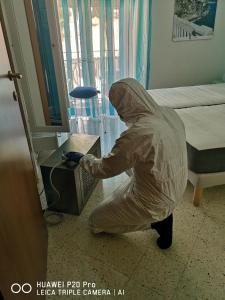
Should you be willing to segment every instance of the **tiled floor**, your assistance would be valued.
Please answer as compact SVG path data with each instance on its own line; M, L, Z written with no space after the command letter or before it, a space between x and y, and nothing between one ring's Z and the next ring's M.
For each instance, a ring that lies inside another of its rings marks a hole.
M155 244L157 234L151 230L120 235L92 235L87 228L88 215L96 205L126 179L126 175L123 175L100 182L80 217L65 215L65 221L60 225L49 227L49 243L48 280L75 281L83 281L94 282L97 289L110 289L112 294L119 289L125 289L125 296L52 296L47 297L54 300L63 299L119 299L140 300L150 299L154 300L163 299L174 299L178 300L187 299L193 300L206 299L210 300L214 299L219 300L225 299L225 186L211 188L204 191L204 198L199 208L194 207L191 202L193 189L191 185L188 185L183 201L179 204L174 213L174 241L171 249L162 251L157 248Z

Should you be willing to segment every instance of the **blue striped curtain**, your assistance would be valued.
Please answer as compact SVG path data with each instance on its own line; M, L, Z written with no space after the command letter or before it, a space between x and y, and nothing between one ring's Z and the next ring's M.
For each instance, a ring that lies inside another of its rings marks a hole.
M35 21L37 33L37 36L39 44L39 48L41 59L43 74L48 101L48 106L50 114L51 124L54 125L62 125L61 115L59 101L59 97L57 89L57 85L55 73L55 69L54 65L49 28L47 13L45 2L44 0L32 0L32 3Z
M58 5L67 77L67 85L69 91L77 86L89 86L96 87L101 92L98 98L88 99L71 99L71 115L84 116L96 118L100 115L112 116L116 115L115 110L109 101L108 96L108 92L113 82L125 77L131 77L135 78L139 81L147 88L150 80L150 59L151 37L151 16L152 0L58 0Z

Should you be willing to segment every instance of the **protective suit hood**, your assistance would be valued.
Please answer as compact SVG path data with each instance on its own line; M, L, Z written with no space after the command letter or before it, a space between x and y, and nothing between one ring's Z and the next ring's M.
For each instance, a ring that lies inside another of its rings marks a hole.
M109 92L109 98L111 102L116 109L119 115L126 123L133 122L139 117L147 114L160 116L160 109L156 102L152 98L147 92L141 84L132 78L127 78L116 82L113 84Z

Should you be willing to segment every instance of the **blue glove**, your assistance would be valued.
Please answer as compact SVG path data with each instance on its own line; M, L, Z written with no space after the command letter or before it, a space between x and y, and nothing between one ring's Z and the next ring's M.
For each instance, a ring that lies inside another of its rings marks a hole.
M69 152L65 154L65 158L66 157L68 161L72 161L78 163L79 163L80 159L84 156L82 153L78 152Z

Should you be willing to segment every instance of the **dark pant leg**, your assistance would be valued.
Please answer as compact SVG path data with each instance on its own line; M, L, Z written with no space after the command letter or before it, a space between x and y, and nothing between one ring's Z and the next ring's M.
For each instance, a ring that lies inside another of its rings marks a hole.
M157 241L158 246L162 249L166 249L170 247L172 243L172 239L173 221L173 216L172 214L165 219L161 221L157 222L151 224L151 228L156 230L160 236Z

